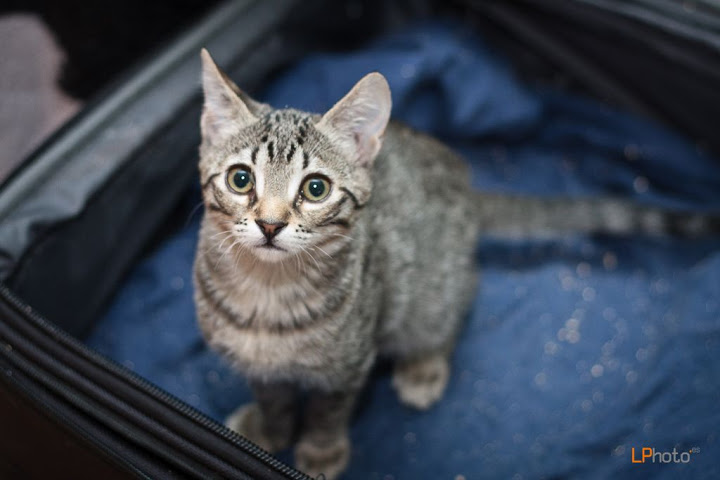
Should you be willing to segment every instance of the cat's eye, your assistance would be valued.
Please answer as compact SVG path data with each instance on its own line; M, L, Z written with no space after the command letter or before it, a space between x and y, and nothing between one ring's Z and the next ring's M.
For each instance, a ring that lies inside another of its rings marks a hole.
M317 202L324 200L329 195L331 188L330 182L326 178L319 176L313 176L305 179L303 183L301 191L303 196L310 201Z
M228 171L226 179L228 187L233 191L240 194L246 194L253 190L254 184L254 179L250 168L242 165L231 167Z

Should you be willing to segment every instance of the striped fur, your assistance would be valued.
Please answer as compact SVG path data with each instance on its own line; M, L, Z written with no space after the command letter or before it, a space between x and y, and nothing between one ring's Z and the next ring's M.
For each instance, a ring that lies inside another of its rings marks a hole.
M637 204L621 198L542 198L503 194L482 193L478 192L475 196L476 211L475 217L480 224L484 235L507 237L555 237L559 235L571 233L599 233L613 235L670 235L689 238L712 234L720 233L720 217L696 212L667 210L656 207Z
M699 234L709 225L705 217L671 214L614 200L543 200L472 192L467 166L442 143L397 124L387 124L390 107L389 88L378 73L367 76L323 117L291 109L275 110L248 97L223 75L204 51L203 83L205 92L199 167L205 207L195 264L195 296L199 325L208 342L249 378L257 403L241 407L228 420L228 425L271 451L287 446L296 434L294 399L301 388L309 395L296 450L296 464L310 474L335 478L349 459L348 422L357 394L378 354L395 359L393 385L404 404L426 409L441 397L448 379L450 355L463 317L475 293L476 276L473 255L479 231L512 236L538 236L570 231L624 233L637 231ZM330 194L320 202L313 202L302 193L303 181L316 174L330 182ZM239 167L253 173L254 187L244 195L232 190L228 174Z

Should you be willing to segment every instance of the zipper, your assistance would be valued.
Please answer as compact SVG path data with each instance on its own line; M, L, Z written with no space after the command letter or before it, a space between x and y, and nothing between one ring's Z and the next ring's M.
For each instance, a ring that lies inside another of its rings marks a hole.
M170 464L174 463L182 469L198 474L204 479L220 479L218 474L191 459L174 455L172 448L165 445L158 447L156 439L140 427L134 425L130 427L124 425L121 419L98 402L74 388L70 387L61 379L57 378L51 373L39 367L29 358L12 348L4 356L11 367L5 374L19 378L26 377L41 388L45 394L51 397L60 399L85 418L95 420L102 417L102 423L108 430L121 433L124 438L131 438L134 445L138 445L142 448L153 452L155 458L159 458ZM128 462L121 458L117 452L110 451L103 445L102 450L109 454L122 464L133 466L132 462ZM92 443L94 437L80 428L79 435ZM96 413L88 416L87 412Z
M4 284L0 284L0 297L20 315L32 321L33 325L52 340L57 341L74 352L101 369L106 371L124 383L128 383L159 403L170 407L170 409L204 428L250 456L260 461L264 466L281 474L290 480L313 480L309 476L292 468L278 460L252 442L215 421L196 409L163 390L138 374L90 349L36 312ZM216 456L217 459L224 462L222 458Z

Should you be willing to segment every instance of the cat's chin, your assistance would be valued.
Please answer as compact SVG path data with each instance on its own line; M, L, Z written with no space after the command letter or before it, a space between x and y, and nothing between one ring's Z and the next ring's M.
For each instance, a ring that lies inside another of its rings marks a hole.
M266 246L260 246L252 249L252 253L260 260L269 263L276 263L288 258L289 254L286 250L278 248L270 248Z

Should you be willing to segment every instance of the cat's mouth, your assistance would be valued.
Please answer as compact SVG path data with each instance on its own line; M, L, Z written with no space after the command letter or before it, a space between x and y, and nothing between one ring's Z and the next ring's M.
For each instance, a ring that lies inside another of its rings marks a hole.
M266 243L259 246L256 248L271 250L285 251L286 250L270 242L266 242Z
M253 253L259 259L266 262L273 263L281 261L287 258L288 253L286 249L280 247L275 244L270 242L266 242L266 243L256 246Z

